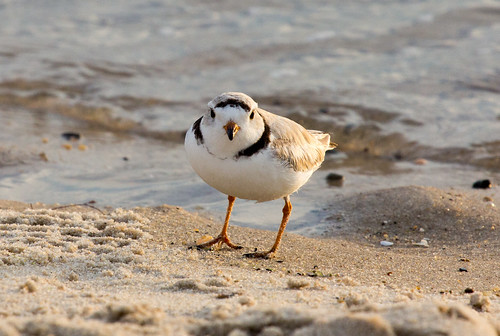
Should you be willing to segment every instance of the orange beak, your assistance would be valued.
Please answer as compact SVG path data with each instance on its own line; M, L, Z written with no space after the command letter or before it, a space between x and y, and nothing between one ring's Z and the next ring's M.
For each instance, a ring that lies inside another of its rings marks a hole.
M231 121L230 121L222 128L224 128L228 137L231 142L236 134L240 128L235 122Z

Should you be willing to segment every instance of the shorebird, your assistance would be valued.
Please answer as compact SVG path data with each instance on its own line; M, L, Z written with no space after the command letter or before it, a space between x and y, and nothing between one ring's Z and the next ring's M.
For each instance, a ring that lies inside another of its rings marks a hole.
M263 202L283 198L285 203L281 223L273 246L268 251L249 253L245 257L266 258L273 256L278 248L292 210L290 195L299 189L324 162L325 152L336 147L335 143L330 142L330 135L321 131L307 130L299 124L287 118L273 114L258 107L257 103L248 95L238 92L227 92L219 95L208 103L208 110L203 116L196 120L186 134L185 145L188 159L195 172L209 185L228 196L228 205L222 231L216 238L198 245L199 249L218 244L225 244L234 249L243 248L230 240L228 233L230 215L236 198L252 200Z

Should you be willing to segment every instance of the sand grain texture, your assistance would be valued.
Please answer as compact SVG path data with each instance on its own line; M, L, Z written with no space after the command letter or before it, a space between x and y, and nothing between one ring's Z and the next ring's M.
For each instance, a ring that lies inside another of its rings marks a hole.
M499 335L500 279L498 248L500 215L494 204L498 200L494 191L485 192L448 190L423 187L404 187L364 193L343 199L330 208L331 216L325 224L324 238L309 238L286 233L282 247L275 259L257 260L243 258L242 253L269 245L275 233L234 226L230 227L231 239L245 247L244 251L220 250L200 251L193 247L194 242L205 234L216 235L222 224L173 206L130 209L106 209L102 213L89 207L69 207L54 209L47 205L0 201L0 335L117 335L134 334L163 335L374 335ZM393 247L380 247L380 240L394 241ZM425 237L429 242L428 247L414 246Z

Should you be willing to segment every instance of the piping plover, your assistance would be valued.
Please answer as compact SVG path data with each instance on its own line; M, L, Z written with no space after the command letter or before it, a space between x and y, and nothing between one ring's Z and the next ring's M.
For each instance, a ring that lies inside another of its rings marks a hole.
M227 231L230 217L235 198L247 199L262 202L283 198L285 202L281 224L274 244L269 251L244 254L248 257L265 258L273 255L278 248L292 209L290 195L306 183L314 171L318 169L323 162L326 151L335 148L336 144L330 142L330 135L320 131L308 130L292 120L271 113L259 108L257 103L248 95L237 92L227 92L216 97L208 103L208 111L194 123L188 131L185 138L185 147L188 159L196 173L209 185L228 196L228 205L224 224L219 237L197 246L201 248L224 243L230 247L237 249L242 247L231 242Z

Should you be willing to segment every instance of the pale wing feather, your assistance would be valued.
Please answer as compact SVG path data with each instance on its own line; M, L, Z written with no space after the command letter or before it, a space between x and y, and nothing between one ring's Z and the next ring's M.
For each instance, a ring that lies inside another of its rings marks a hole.
M338 146L335 142L330 142L330 134L326 133L322 131L312 130L307 130L310 134L323 144L326 148L326 150L331 150L337 147Z
M330 138L329 134L318 131L311 131L307 130L299 124L289 119L273 114L261 109L257 109L269 126L273 137L272 146L275 150L278 157L286 162L296 171L303 171L316 170L320 166L324 159L325 151L333 148L330 143Z

